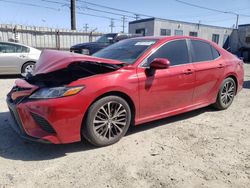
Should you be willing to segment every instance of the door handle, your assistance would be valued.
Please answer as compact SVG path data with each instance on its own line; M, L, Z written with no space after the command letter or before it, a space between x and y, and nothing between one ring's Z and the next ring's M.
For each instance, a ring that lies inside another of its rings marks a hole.
M223 68L225 66L223 64L219 64L218 68Z
M25 58L27 56L23 55L18 56L21 58Z
M193 70L192 69L188 69L184 71L184 74L188 75L193 73Z

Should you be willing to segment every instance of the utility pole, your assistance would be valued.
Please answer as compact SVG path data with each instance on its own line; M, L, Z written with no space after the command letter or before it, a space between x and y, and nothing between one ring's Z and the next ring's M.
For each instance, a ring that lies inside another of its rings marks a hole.
M124 15L122 18L122 32L125 33L125 19L126 19Z
M88 24L85 24L84 29L85 27L85 32L87 32L89 27L88 28Z
M71 8L70 6L71 12L71 30L76 30L76 15L75 6L76 8L75 4L75 0L71 0Z
M238 29L238 24L239 18L239 14L236 14L236 29Z
M199 30L201 22L201 20L199 20L198 23L198 30Z
M111 18L109 27L111 28L111 33L113 33L113 28L115 27L114 24L114 20L115 19Z

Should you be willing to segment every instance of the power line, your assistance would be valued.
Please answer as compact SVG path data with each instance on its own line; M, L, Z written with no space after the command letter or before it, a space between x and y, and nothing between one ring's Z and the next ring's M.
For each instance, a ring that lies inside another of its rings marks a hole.
M236 30L238 28L239 16L241 16L250 17L250 15L241 14L230 11L224 11L212 8L210 8L202 6L195 4L190 3L180 0L175 0L176 2L184 4L190 6L198 8L212 11L220 13L231 14L236 16L236 22L235 26Z
M184 4L190 6L198 8L212 11L221 13L230 14L243 16L250 17L250 15L240 14L230 11L224 11L217 9L206 7L190 3L180 0L175 0L176 2Z
M58 9L51 7L43 6L35 4L22 2L15 1L9 0L0 0L2 2L16 4L27 6L37 7L42 8L48 9L56 11L60 11L60 9Z
M78 9L82 9L82 10L86 9L92 11L105 13L119 16L124 16L128 17L136 19L134 18L136 17L132 16L123 14L117 13L112 12L98 9L96 9L86 6L78 6L80 5L76 6ZM50 3L59 4L63 6L65 6L65 5L69 7L71 5L68 3L63 3L58 1L50 0L40 0L42 1Z
M147 17L154 17L154 16L142 14L135 12L125 10L121 9L119 9L103 5L90 2L83 0L76 0L79 2L85 3L90 5L99 7L103 8L117 11L131 14L136 15Z
M66 4L71 5L68 3L63 3L58 1L46 0L40 0L42 1L50 3L59 4L64 5L68 5Z
M102 18L111 20L111 25L110 23L111 30L113 30L114 24L114 20L121 21L122 21L122 25L123 31L124 32L125 27L126 17L135 18L135 17L123 14L117 13L112 12L98 9L93 8L86 6L78 6L80 5L76 6L79 10L83 10L86 9L92 11L105 13L115 15L123 17L121 18L123 19L118 19L110 17L98 15L88 13L80 12L82 11L78 12L75 13L79 14L86 15L94 17ZM67 3L63 3L58 1L50 0L40 0L42 1L50 3L59 4L63 6L65 6L69 7L71 6Z
M119 21L123 21L120 19L118 19L105 16L101 15L96 15L82 12L77 11L79 12L75 12L78 14L90 16L99 18L108 19L110 20L111 19Z
M83 8L93 11L105 13L110 14L121 16L127 16L125 17L135 18L135 17L127 15L116 13L112 13L114 12L107 11L96 9L91 8L86 6L87 7L83 7L82 5L82 9Z

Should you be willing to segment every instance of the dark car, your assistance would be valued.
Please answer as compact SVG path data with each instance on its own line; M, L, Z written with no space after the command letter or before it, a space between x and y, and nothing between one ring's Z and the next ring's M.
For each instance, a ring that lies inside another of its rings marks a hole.
M135 34L131 35L133 34L115 33L108 33L110 34L105 34L100 37L97 41L93 42L83 43L77 44L71 47L70 50L72 52L78 53L86 55L91 55L96 52L112 44L121 40L135 37L141 35Z

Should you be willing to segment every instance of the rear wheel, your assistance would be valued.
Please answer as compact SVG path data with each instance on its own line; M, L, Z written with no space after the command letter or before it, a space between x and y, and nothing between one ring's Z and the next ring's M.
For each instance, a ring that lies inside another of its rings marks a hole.
M94 145L99 146L105 146L110 145L119 141L126 133L130 125L131 119L131 111L129 106L127 102L123 98L116 96L107 96L97 101L89 108L87 116L85 123L83 127L82 133L87 140Z
M216 102L214 105L214 107L220 110L222 110L226 109L232 104L234 97L236 93L236 84L234 80L233 79L229 77L224 80L219 91Z
M21 75L24 77L28 76L26 75L33 72L35 65L35 63L33 62L28 62L24 64L21 71Z

